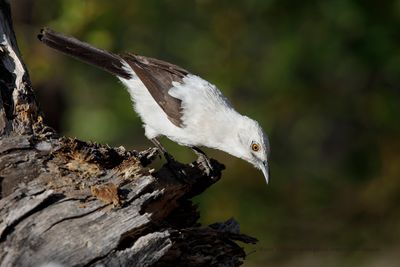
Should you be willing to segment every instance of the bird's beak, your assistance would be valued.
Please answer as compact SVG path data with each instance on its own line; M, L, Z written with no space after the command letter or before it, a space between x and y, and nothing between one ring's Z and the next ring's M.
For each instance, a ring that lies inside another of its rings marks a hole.
M266 161L262 161L264 162L261 162L260 167L261 171L262 171L264 176L266 180L267 185L269 181L269 169L268 162Z

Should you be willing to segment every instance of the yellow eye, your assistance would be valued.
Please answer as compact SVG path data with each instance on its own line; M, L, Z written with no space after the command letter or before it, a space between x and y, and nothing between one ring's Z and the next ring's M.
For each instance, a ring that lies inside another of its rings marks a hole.
M256 152L260 150L260 145L256 143L253 143L251 146L252 150Z

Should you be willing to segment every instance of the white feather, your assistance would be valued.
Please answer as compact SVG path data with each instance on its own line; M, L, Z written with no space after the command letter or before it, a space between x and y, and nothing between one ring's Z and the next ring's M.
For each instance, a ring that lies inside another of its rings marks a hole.
M134 103L134 108L141 118L144 125L146 137L150 139L162 135L182 145L189 146L204 146L222 150L235 156L247 160L259 168L259 162L266 160L267 149L266 146L268 141L257 122L236 112L228 101L216 87L203 79L197 76L190 74L183 78L182 83L173 82L173 86L168 93L172 96L182 101L182 115L183 127L179 127L175 125L170 121L165 113L153 98L139 78L125 61L124 65L126 70L132 75L131 79L118 78L124 83L128 90ZM259 158L255 157L250 148L253 141L260 143L265 150Z

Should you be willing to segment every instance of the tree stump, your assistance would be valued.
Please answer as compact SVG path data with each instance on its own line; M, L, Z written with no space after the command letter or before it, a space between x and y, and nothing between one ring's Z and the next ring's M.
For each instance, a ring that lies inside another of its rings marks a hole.
M0 266L38 266L51 262L69 266L239 266L245 257L245 251L235 242L255 243L256 239L239 233L239 224L232 219L204 227L198 223L199 213L190 198L201 193L220 179L224 166L213 159L213 166L216 171L215 176L207 176L198 162L176 165L177 170L185 173L185 179L177 179L170 167L164 166L157 171L147 167L159 155L154 147L141 152L127 151L122 147L116 148L60 136L44 124L35 99L27 70L20 55L12 25L9 3L5 0L0 0L0 191Z

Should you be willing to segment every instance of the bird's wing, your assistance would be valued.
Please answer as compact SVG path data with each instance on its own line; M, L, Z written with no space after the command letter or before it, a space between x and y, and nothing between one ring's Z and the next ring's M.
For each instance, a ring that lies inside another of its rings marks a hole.
M173 87L172 83L177 82L181 83L183 78L190 73L189 72L175 65L160 60L132 54L121 56L99 49L89 44L53 31L49 29L43 29L38 37L45 44L53 48L75 57L87 63L94 65L122 78L127 79L132 79L131 74L123 67L123 59L127 62L137 75L155 100L163 110L173 124L179 127L183 127L181 100L169 95L169 90Z
M172 96L168 93L171 88L174 87L172 83L177 82L181 83L184 77L189 74L189 72L178 66L157 59L131 54L123 55L123 58L129 65L144 84L151 95L163 110L173 124L179 127L183 127L181 100Z

